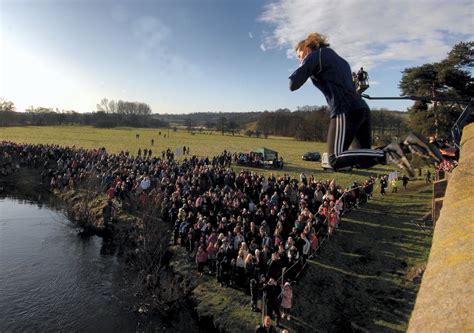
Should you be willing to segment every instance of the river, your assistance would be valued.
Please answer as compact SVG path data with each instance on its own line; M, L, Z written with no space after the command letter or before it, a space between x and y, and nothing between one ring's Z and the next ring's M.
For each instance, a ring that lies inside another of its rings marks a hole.
M132 311L133 297L127 284L125 268L114 255L102 254L102 239L98 237L80 238L73 224L63 213L40 204L11 198L0 198L0 332L9 331L17 332L34 331L96 331L133 332L137 330L137 315Z

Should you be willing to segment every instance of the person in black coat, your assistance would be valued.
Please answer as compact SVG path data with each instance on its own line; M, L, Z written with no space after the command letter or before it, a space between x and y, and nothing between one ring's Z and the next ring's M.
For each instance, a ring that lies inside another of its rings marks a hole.
M276 280L277 279L281 276L282 270L282 265L281 261L277 252L276 252L272 254L270 262L268 266L267 274L267 278L272 278Z
M218 252L217 255L217 272L216 274L218 282L220 282L222 286L230 284L229 283L229 262L227 256L226 250L226 246L225 244L220 247Z
M273 317L273 313L277 314L276 315L276 319L277 327L279 324L279 318L281 317L280 308L280 301L281 287L277 284L276 279L270 278L267 284L264 285L263 290L265 296L265 300L266 312L268 316Z
M262 285L261 286L261 281L259 281L257 276L257 278L252 278L250 281L250 285L251 305L251 310L257 313L258 309L257 305L258 299ZM264 281L264 276L263 279Z

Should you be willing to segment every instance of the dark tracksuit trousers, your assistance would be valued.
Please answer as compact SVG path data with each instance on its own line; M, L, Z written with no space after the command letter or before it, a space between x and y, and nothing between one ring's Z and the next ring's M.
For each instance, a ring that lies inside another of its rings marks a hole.
M328 132L327 145L329 162L334 169L338 169L351 166L367 168L380 163L385 164L384 152L381 150L371 149L371 132L370 109L360 109L354 111L337 115L333 118L331 118Z

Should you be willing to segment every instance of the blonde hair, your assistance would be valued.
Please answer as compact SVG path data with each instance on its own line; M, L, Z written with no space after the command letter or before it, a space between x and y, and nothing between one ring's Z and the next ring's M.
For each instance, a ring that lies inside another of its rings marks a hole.
M245 263L248 263L252 261L253 257L251 253L247 254L247 255L245 259Z
M296 51L301 50L307 47L313 50L317 48L329 47L329 43L327 37L321 34L314 32L309 34L308 35L305 40L303 40L298 43L295 48Z

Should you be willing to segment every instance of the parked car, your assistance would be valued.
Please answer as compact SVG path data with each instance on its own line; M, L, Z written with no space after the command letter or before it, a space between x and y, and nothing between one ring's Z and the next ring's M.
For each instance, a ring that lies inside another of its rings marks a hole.
M319 161L321 158L321 156L319 152L306 152L302 157L303 160L308 161Z
M329 163L328 156L327 152L324 152L322 156L321 165L324 171L325 170L343 171L351 171L352 169L352 167L348 167L337 169L339 170L334 170Z

